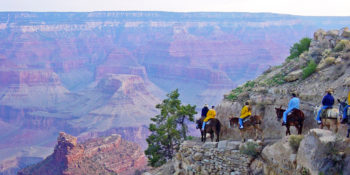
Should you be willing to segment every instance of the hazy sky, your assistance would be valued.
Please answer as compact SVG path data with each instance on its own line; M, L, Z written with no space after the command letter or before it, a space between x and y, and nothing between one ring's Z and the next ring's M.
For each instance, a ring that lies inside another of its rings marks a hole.
M269 12L302 15L325 16L350 16L350 0L0 0L0 11L123 11L127 10L148 11L166 11L189 12L207 11L228 12Z

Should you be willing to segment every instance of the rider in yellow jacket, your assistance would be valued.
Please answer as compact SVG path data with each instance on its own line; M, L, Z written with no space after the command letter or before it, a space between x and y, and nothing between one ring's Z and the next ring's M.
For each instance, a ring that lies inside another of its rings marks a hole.
M251 109L249 105L249 102L246 102L244 107L242 108L240 117L239 119L240 129L243 129L243 119L249 116L251 116Z
M216 114L216 112L214 108L216 107L214 106L211 107L213 108L209 110L206 117L203 121L202 130L206 129L205 128L206 121L207 123L208 121L209 120L215 118Z

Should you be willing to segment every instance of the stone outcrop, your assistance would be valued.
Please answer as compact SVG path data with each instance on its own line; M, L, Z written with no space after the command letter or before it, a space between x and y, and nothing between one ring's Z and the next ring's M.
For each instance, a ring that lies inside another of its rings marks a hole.
M287 136L272 145L265 147L262 152L262 156L264 160L264 174L287 174L285 175L306 174L314 175L323 174L348 174L350 171L348 164L349 164L350 148L350 140L339 137L330 131L318 129L313 129L308 132L300 143L299 147L296 152L291 147Z
M114 135L102 138L91 139L81 144L77 143L77 138L62 132L61 132L57 140L57 144L54 150L54 153L41 162L23 169L18 172L19 175L44 174L49 174L56 175L62 174L66 175L93 174L132 174L137 170L141 171L147 168L147 159L138 145L127 141L123 140L120 135Z
M255 157L253 157L241 152L242 148L247 146L249 144L254 144L254 148L257 153L261 152L262 146L262 142L260 141L255 142L251 140L243 144L237 141L232 141L225 140L218 142L209 142L203 143L192 141L186 141L182 143L180 149L176 154L172 161L169 161L167 165L163 166L155 171L150 171L144 175L151 174L153 175L165 173L170 174L181 174L186 175L199 174L203 175L216 174L232 175L233 174L247 174L252 172L250 167ZM258 170L260 165L256 161L253 166ZM173 168L170 172L168 166L169 168L170 164Z

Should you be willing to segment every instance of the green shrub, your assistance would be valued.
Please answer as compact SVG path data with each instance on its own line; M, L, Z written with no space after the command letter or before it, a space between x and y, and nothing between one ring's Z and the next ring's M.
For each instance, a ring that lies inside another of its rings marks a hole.
M287 57L287 60L290 60L296 58L305 51L308 51L309 49L310 44L311 42L311 38L310 38L304 37L306 38L302 38L299 42L300 43L295 43L290 49L290 56Z
M246 88L250 89L254 87L255 83L254 81L248 81L242 86L245 88Z
M240 153L245 154L247 155L255 158L256 157L260 154L259 149L259 145L255 143L251 142L248 142L248 143L240 148Z
M316 70L317 65L314 60L311 60L308 64L303 70L302 75L302 79L305 79L315 72Z
M346 49L350 48L350 41L348 40L342 40L338 42L334 49L336 52L343 51L345 47L346 48L348 48Z
M186 140L193 140L195 138L192 136L187 136Z
M271 86L284 84L285 83L284 76L285 78L284 74L280 73L279 73L275 75L270 79L265 80L267 85Z
M238 87L234 89L231 91L231 92L227 97L227 99L233 101L238 99L238 95L242 93L243 91L243 87Z
M301 141L303 140L304 136L302 135L291 135L288 140L289 142L289 144L293 150L294 151L296 152L298 149Z

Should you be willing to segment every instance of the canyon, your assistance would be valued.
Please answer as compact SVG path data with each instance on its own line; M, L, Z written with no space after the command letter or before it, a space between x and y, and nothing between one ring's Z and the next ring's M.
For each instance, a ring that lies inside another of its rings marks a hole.
M63 131L78 138L78 142L84 142L91 138L119 134L124 139L138 143L142 148L146 148L147 127L151 117L157 114L155 107L168 92L178 88L184 103L196 104L199 108L206 103L215 105L220 102L224 94L247 80L255 78L272 65L282 63L288 54L291 45L306 36L310 37L319 28L329 29L340 28L350 24L350 17L312 17L259 13L181 13L159 12L111 12L65 13L5 12L0 12L0 170L0 174L14 174L17 170L44 159L52 153L58 132Z

